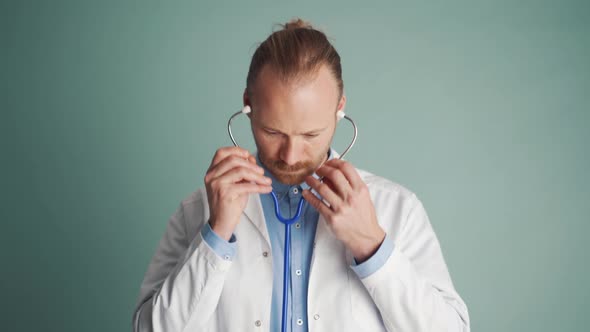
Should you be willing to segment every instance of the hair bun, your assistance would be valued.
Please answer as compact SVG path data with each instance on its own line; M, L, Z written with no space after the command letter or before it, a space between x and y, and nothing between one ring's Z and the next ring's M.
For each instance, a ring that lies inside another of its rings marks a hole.
M283 27L284 30L290 30L302 28L307 29L314 29L313 27L309 22L305 21L300 18L295 18L290 21L284 24Z

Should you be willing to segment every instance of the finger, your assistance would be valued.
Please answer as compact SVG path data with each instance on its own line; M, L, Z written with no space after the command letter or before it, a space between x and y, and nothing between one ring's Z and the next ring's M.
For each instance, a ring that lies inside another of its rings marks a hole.
M350 163L346 161L339 159L331 159L326 163L332 166L338 168L344 175L352 188L356 190L362 187L364 183L354 166Z
M308 189L302 191L303 198L313 207L320 213L324 216L325 219L329 219L328 216L330 216L334 213L329 206L326 205L323 201L318 198Z
M257 162L255 157L251 155L248 158L249 162L255 165L257 165Z
M206 176L206 181L210 181L219 177L226 173L233 168L242 167L250 169L254 172L258 174L263 174L264 172L263 168L255 164L253 164L249 161L235 155L230 155L217 164L209 170Z
M268 185L259 185L252 183L243 183L239 184L236 184L232 185L232 190L231 188L232 193L237 195L257 193L268 193L272 191L272 186Z
M328 179L333 184L334 188L340 197L345 200L352 191L352 189L348 181L344 175L339 169L334 167L327 164L325 164L315 172L318 174L318 175Z
M312 176L308 176L306 179L306 183L317 192L322 198L328 202L333 209L336 209L341 204L342 200L327 184L321 182L317 179Z
M213 158L209 168L210 169L224 159L230 155L235 155L244 159L247 159L250 155L249 151L240 147L224 147L217 150Z
M253 182L257 183L261 185L271 185L272 181L270 178L258 173L254 172L250 169L245 167L237 167L231 169L214 180L212 181L219 181L219 183L237 183L241 181Z

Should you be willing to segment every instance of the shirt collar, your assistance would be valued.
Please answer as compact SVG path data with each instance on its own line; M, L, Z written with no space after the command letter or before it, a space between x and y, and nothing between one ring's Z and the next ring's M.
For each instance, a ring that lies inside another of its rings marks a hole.
M298 187L302 190L310 189L310 187L307 183L303 182L299 184L291 185L286 184L279 182L261 162L259 158L258 153L256 153L256 163L264 169L264 175L272 179L272 184L273 192L280 194L288 192L291 188ZM328 160L334 159L335 152L330 148L328 152ZM315 172L311 175L317 179L319 179L319 177Z

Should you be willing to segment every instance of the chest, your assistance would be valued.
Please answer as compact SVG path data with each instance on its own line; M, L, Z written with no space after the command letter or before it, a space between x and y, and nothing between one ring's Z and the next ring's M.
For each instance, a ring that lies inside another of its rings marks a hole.
M370 296L354 272L349 267L353 258L340 241L333 236L322 218L319 218L311 252L309 278L307 311L309 331L337 330L342 331L380 331L382 327L381 317ZM270 321L273 280L273 254L268 236L247 220L242 220L235 232L238 243L238 253L224 283L215 317L217 324L223 324L225 330L241 330L264 331Z

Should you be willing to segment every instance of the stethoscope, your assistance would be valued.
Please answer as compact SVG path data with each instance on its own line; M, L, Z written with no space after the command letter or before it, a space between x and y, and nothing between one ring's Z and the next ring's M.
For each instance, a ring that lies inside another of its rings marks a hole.
M276 217L279 221L285 225L284 259L283 280L283 292L282 315L282 326L281 331L286 332L288 284L288 279L290 272L290 257L291 239L290 226L300 218L304 201L303 196L299 201L295 215L291 218L286 218L282 216L279 207L278 199L275 193L272 190L270 193L273 199ZM339 121L343 118L347 119L352 124L354 131L354 135L352 140L349 145L337 159L343 159L343 158L354 144L356 140L358 131L356 125L353 120L341 110L336 113L337 121ZM235 117L242 114L247 114L251 112L251 107L247 104L243 109L233 114L228 121L228 133L235 147L239 147L232 133L231 124Z

